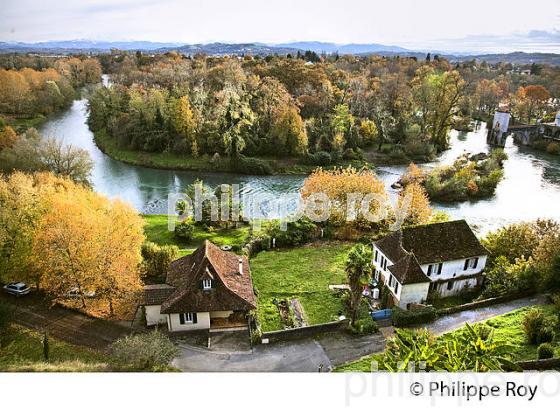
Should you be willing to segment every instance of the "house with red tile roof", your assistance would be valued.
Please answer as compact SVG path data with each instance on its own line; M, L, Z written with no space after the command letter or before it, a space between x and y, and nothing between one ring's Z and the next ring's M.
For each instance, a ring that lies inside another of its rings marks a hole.
M170 332L208 329L213 330L247 329L247 313L256 308L256 302L248 258L222 250L207 240L194 252L170 263L164 284L146 286L144 292L144 306L148 326L166 324Z

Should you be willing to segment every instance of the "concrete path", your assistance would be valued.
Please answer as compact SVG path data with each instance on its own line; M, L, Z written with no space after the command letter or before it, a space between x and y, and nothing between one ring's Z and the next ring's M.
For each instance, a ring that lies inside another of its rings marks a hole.
M357 359L369 354L382 351L385 346L385 339L381 333L360 337L356 337L342 333L328 333L316 339L307 339L256 346L251 350L230 352L221 352L190 346L184 344L180 345L181 354L173 361L173 365L184 371L195 372L318 372L320 365L326 372L331 366L333 367L349 361Z
M438 335L455 330L463 326L467 323L469 324L486 320L493 317L504 314L522 307L534 305L541 305L546 303L546 296L542 295L518 299L512 301L471 310L459 312L442 317L426 325L418 326L418 328L426 328L434 334Z

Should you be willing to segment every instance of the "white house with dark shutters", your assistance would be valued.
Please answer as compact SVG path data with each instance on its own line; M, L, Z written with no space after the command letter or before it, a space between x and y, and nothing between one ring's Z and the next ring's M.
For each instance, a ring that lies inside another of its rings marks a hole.
M373 262L375 269L375 279L384 283L392 293L394 304L406 309L412 304L420 304L425 302L431 292L442 297L449 297L481 285L488 252L482 245L464 220L455 221L411 227L396 231L373 244Z
M172 262L167 272L165 284L147 285L144 290L144 306L147 326L166 324L170 332L197 330L242 330L247 328L247 313L256 308L256 303L248 259L220 249L209 241L205 241L195 252Z

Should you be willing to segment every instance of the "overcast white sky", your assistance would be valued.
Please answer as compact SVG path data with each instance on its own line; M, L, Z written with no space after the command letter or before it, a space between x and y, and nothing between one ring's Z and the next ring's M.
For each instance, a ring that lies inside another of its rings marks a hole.
M457 2L446 0L227 0L103 0L99 1L83 0L48 1L42 0L2 0L0 19L0 41L36 41L82 39L105 40L140 40L203 43L216 41L231 42L260 42L273 43L314 40L341 43L378 43L399 45L411 48L438 48L442 50L466 50L473 46L491 48L507 51L516 48L532 51L560 51L560 0L472 0Z

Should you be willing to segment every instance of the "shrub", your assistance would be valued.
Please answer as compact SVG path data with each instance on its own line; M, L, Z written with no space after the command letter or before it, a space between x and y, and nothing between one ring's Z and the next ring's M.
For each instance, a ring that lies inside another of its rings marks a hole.
M535 288L536 284L534 283L535 273L531 265L531 261L523 258L517 259L514 263L510 263L505 256L498 256L494 262L492 267L487 271L484 287L481 298L489 298L502 296L510 294L528 291Z
M370 317L365 319L361 319L357 320L351 324L349 328L352 333L358 335L363 335L376 333L378 331L378 327L376 323Z
M545 326L541 328L537 331L536 342L537 346L538 345L545 343L549 343L553 341L555 333L553 328L550 324L546 325L545 323Z
M413 140L406 143L404 147L404 152L408 157L417 159L426 160L430 160L435 158L437 151L434 145L420 140Z
M432 307L427 307L419 309L410 310L406 310L396 307L392 311L392 318L394 326L400 327L418 324L421 324L429 322L435 319L437 315L436 309Z
M546 148L546 151L551 154L556 155L560 155L560 144L555 142L551 142Z
M538 309L531 309L525 316L523 325L526 336L529 343L535 345L552 341L554 337L554 332L553 325L550 320L546 319L542 311Z
M194 231L194 224L190 221L185 220L176 225L174 233L175 237L188 242L188 241L192 240L193 235Z
M273 174L273 169L267 161L256 158L239 155L232 163L231 167L234 171L245 174L258 175L269 175Z
M404 161L408 158L407 157L402 147L400 146L393 146L393 147L389 153L389 158L394 161L398 161L399 162Z
M505 160L506 161L508 158L508 156L503 149L499 148L493 150L490 155L490 158L496 161L499 166L501 166Z
M537 355L539 360L553 358L554 354L554 350L553 346L549 343L544 343L540 344L537 350Z
M262 232L258 236L254 236L250 241L250 242L245 245L243 249L244 254L249 257L253 257L261 251L270 249L271 245L271 240L270 236Z
M271 238L276 238L276 246L298 246L306 243L312 240L317 229L317 227L314 222L307 218L301 218L299 220L287 223L286 230L281 230L280 221L272 221L266 228L266 234Z
M160 246L152 242L147 242L142 245L141 252L143 259L143 269L146 276L151 277L163 277L166 273L170 263L177 258L179 250L177 246L169 245Z
M307 162L312 165L326 166L330 164L331 164L332 160L331 154L327 152L323 151L319 151L315 153L307 155Z
M117 340L112 346L112 364L115 369L121 371L144 371L165 370L169 365L178 352L177 347L163 334L157 330L151 332L130 336Z

